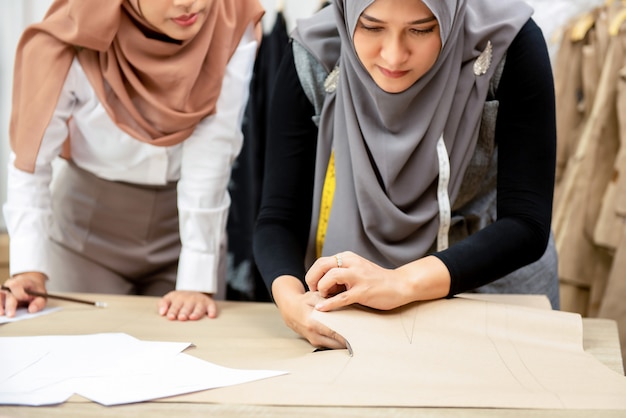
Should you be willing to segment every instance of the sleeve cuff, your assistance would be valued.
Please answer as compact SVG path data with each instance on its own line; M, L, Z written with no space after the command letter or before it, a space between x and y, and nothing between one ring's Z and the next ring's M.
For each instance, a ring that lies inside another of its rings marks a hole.
M180 254L176 286L176 290L182 290L195 291L214 294L217 294L219 286L217 271L217 259L216 255L197 252L183 248Z
M11 276L21 273L28 272L40 272L49 276L49 268L47 245L48 237L39 237L36 239L19 239L11 237L9 242L10 254L10 260L9 267Z

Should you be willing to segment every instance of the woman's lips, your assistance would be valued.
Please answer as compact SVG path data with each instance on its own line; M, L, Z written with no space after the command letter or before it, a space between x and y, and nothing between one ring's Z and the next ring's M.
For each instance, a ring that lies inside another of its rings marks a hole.
M194 24L197 20L198 16L196 12L194 14L178 16L178 17L172 19L173 21L179 25L184 26L190 26Z
M390 78L398 78L402 77L408 73L410 71L394 71L381 67L379 67L383 75Z

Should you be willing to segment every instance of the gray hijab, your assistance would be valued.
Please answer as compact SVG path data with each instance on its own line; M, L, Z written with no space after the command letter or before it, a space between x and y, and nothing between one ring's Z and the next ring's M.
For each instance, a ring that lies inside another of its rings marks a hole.
M311 235L307 263L312 261L323 184L331 151L335 153L336 186L322 253L328 255L350 250L385 267L393 268L424 256L436 239L439 223L439 208L437 200L437 186L439 171L436 148L439 138L443 135L450 161L450 176L448 192L452 203L458 195L462 179L476 145L482 112L492 73L519 30L532 14L532 8L520 0L422 0L436 17L440 27L442 49L434 66L411 87L400 93L386 93L376 85L357 57L352 38L359 16L374 0L335 0L332 4L308 19L299 21L292 37L301 44L329 71L339 65L339 79L335 92L327 95L320 118L314 192ZM488 40L493 46L492 64L484 75L474 75L473 65L477 58L486 48Z

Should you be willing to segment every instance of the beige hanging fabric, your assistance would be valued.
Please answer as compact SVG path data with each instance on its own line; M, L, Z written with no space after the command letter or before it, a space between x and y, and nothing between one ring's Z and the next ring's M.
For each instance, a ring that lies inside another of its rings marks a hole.
M606 223L605 231L615 233L615 243L616 251L604 294L600 304L598 315L599 317L615 319L618 323L618 328L622 350L623 364L626 364L626 305L623 300L626 295L626 66L621 69L618 85L617 110L619 125L620 149L614 167L614 175L605 196L605 203L602 208L606 208L606 219L600 218L597 225L597 229L601 229L602 223ZM622 34L621 39L624 46L626 46L626 37Z
M626 309L620 307L626 294L624 268L626 261L626 240L624 236L626 217L626 161L625 133L626 115L624 76L626 72L626 24L626 2L608 1L605 5L577 18L566 27L555 65L555 86L557 97L557 178L553 219L553 226L559 258L559 272L561 296L561 309L592 317L599 316L617 319L622 336L622 351L626 351Z
M561 181L568 159L574 152L581 127L588 117L593 98L593 91L586 87L592 84L596 84L598 80L589 81L589 74L583 71L583 50L593 50L593 46L588 45L594 40L593 32L590 33L595 17L589 13L574 21L569 23L564 29L563 39L558 50L555 65L555 91L558 112L556 114L558 144L557 153L556 181L558 185ZM558 201L559 191L557 186L555 200Z

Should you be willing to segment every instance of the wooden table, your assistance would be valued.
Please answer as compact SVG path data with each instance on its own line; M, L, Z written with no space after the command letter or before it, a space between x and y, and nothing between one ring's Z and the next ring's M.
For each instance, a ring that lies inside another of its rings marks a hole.
M108 307L103 309L68 302L50 301L48 306L63 306L63 310L38 318L0 325L0 336L53 335L72 335L105 332L123 332L143 340L191 342L195 344L187 353L227 367L242 368L261 368L263 362L270 362L289 356L305 355L313 348L284 325L275 306L270 303L232 302L220 302L220 317L216 320L205 319L200 321L172 322L155 314L158 298L131 296L95 295L78 295L73 296L108 302ZM212 416L227 417L386 417L569 417L625 417L626 411L532 410L507 409L421 408L386 408L279 406L272 406L199 403L191 394L143 403L110 407L105 407L75 395L67 403L50 407L34 407L0 406L0 418L37 417L55 418L92 417L183 417L187 418ZM616 325L614 321L599 319L583 319L585 349L617 373L624 374Z

